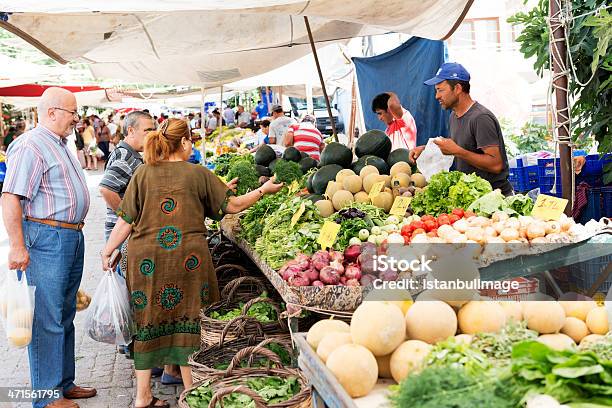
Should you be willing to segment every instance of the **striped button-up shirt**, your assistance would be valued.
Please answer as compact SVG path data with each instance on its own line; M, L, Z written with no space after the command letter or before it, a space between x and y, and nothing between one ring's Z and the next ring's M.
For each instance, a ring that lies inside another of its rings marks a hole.
M74 224L82 222L86 216L89 208L90 198L84 173L76 157L69 150L64 137L60 137L44 127L40 125L34 129L23 134L8 147L6 160L7 164L6 176L2 191L25 197L22 201L22 207L24 216L42 219L49 219Z

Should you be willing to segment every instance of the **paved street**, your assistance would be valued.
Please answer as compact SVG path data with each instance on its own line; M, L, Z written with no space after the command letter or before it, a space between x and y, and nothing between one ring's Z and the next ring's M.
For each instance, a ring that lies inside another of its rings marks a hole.
M135 394L135 383L132 362L123 355L116 352L116 346L96 342L85 334L84 327L86 312L78 312L75 320L76 332L76 384L86 386L92 386L98 389L98 396L91 399L77 401L81 407L95 408L112 407L132 407ZM102 175L101 171L96 172L87 172L89 187L92 201L84 230L86 241L85 263L81 288L92 296L101 273L99 253L104 243L103 229L105 213L105 206L97 187ZM27 349L14 350L8 347L5 332L0 324L0 354L4 368L0 371L0 387L12 387L29 386L29 374ZM154 382L153 394L161 399L167 399L174 407L183 386L162 386L157 378ZM0 273L7 270L8 238L3 224L0 228ZM0 402L0 408L32 406L29 404L14 404Z

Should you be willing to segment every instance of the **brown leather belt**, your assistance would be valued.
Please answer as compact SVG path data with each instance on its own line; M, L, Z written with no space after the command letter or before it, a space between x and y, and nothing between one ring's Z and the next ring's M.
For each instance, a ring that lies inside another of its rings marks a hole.
M27 221L30 221L51 226L75 230L80 231L84 227L84 223L82 222L78 224L74 224L68 223L47 219L41 219L30 217L25 217Z

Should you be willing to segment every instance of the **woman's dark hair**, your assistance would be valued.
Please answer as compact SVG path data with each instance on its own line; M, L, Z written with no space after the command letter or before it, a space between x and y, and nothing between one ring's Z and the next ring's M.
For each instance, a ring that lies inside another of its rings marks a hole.
M266 119L264 120L262 120L260 124L260 127L269 127L270 125L270 121Z
M452 89L454 89L456 85L461 85L463 93L469 94L470 90L470 84L468 81L452 80L447 80L448 83Z
M375 114L377 109L381 109L382 110L387 111L388 107L388 100L390 99L390 95L387 93L381 93L374 97L372 101L372 110Z

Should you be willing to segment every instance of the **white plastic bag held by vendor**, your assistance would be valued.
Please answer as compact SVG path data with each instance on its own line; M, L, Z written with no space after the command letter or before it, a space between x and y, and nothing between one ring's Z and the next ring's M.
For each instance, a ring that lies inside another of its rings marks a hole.
M433 175L443 171L448 171L453 164L454 158L452 155L444 155L441 151L437 144L433 142L438 138L430 138L425 148L416 160L418 170L424 175L428 182Z

